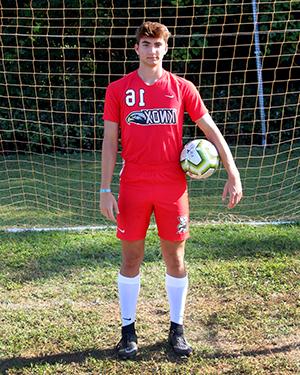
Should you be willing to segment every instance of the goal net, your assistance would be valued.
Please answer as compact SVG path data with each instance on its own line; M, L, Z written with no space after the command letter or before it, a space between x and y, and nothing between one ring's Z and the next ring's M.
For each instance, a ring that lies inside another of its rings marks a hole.
M99 213L99 194L101 147L103 132L102 118L105 90L108 84L138 67L137 57L133 49L135 30L145 19L165 23L172 34L164 68L192 81L199 90L205 103L231 148L241 175L245 197L237 208L229 211L220 199L227 175L222 167L206 181L188 181L192 222L299 221L300 214L299 152L300 148L299 101L299 72L296 60L299 34L299 2L288 0L253 1L151 0L71 0L1 1L0 13L1 20L0 37L0 229L15 228L67 228L77 226L110 226ZM184 142L203 136L187 116L184 131ZM111 189L118 194L118 173L122 163L119 157Z

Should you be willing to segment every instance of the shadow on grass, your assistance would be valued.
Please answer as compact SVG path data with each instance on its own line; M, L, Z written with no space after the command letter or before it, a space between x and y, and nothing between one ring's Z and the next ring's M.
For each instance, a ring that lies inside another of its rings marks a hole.
M46 364L50 365L75 363L79 364L85 362L87 359L92 358L99 360L109 360L113 361L118 360L114 349L110 348L105 349L89 349L82 351L55 354L36 357L14 357L0 361L0 372L6 375L8 370L13 369L19 369ZM271 348L264 348L257 350L253 350L230 353L231 352L223 353L225 352L205 353L200 351L196 351L191 358L198 357L209 360L220 359L229 359L245 357L249 357L270 356L275 354L286 353L300 348L300 343L293 343ZM141 347L137 357L133 361L135 362L144 361L159 361L160 356L165 356L169 362L173 362L180 363L185 362L189 359L177 357L165 342L159 342L152 345Z

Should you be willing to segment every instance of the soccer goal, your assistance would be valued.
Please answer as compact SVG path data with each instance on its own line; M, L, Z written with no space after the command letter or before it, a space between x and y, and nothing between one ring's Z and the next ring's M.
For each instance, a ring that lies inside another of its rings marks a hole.
M106 227L111 225L98 213L101 149L103 133L103 104L106 85L138 67L137 58L133 50L135 30L145 19L165 23L172 34L164 65L165 69L191 80L199 90L205 103L231 148L240 172L244 190L244 198L238 207L230 211L222 203L221 196L226 177L223 167L205 181L188 180L192 222L283 222L298 221L300 217L300 205L299 156L300 152L299 97L299 71L295 56L299 48L299 2L288 0L253 1L141 0L74 0L70 1L30 0L24 1L1 1L0 52L0 229L15 228L37 228ZM184 143L202 135L187 117L184 132ZM114 193L118 194L118 173L122 164L119 157L112 186Z

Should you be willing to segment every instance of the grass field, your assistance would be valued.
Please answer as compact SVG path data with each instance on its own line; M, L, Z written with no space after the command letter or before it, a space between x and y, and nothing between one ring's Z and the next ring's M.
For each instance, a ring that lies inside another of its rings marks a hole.
M300 374L300 226L276 226L208 225L192 228L192 236L187 245L186 259L190 280L186 311L186 334L194 349L194 355L186 360L176 359L166 344L168 328L168 307L164 285L164 267L160 254L158 240L154 228L149 231L145 260L142 269L142 286L139 301L137 322L140 350L137 360L125 362L116 359L113 349L119 338L120 327L116 280L120 259L119 245L113 231L72 233L29 233L11 234L0 231L0 374L7 374L219 374Z

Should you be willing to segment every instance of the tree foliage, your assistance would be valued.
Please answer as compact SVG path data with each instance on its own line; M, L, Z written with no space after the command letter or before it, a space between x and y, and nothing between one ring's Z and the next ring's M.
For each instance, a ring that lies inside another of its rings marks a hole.
M105 88L109 82L118 78L137 67L133 48L135 28L145 19L156 20L165 23L173 34L165 67L193 81L200 90L202 97L230 143L236 143L239 132L239 143L259 142L260 131L258 117L256 65L253 36L253 20L251 4L233 0L229 3L217 0L209 7L203 0L151 0L151 6L143 8L138 0L129 0L130 8L122 0L67 0L63 2L56 0L26 0L23 7L2 6L0 86L1 108L0 151L71 152L78 150L95 150L100 148L98 140L101 136L101 118ZM296 19L297 1L260 2L259 15L260 36L266 109L268 122L269 144L295 136L296 129L286 121L283 132L282 121L296 116L295 110L297 101L296 72L295 58L299 25Z

